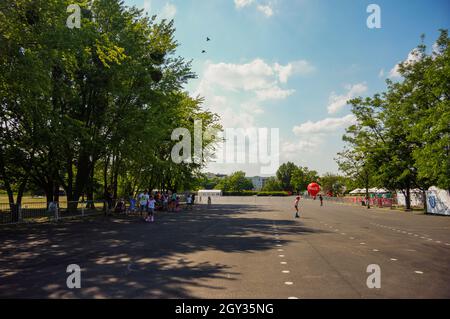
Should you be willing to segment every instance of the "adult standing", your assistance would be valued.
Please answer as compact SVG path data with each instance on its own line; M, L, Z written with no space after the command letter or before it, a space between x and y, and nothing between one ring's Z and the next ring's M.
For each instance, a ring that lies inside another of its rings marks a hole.
M142 217L144 211L147 211L149 198L148 190L146 190L138 196L138 198L140 206L140 213Z

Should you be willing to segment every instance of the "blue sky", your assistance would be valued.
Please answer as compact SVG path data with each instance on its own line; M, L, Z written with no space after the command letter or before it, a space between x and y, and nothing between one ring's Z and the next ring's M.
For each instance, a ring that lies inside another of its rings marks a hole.
M222 115L224 127L267 127L280 129L280 139L281 163L288 160L321 172L337 172L337 166L333 159L343 146L341 139L346 126L352 123L350 108L344 101L355 96L367 96L384 90L386 78L398 79L395 68L398 63L408 58L408 54L419 44L421 33L426 35L425 43L431 47L439 34L438 29L450 27L450 0L440 0L226 0L125 0L126 5L135 5L159 16L174 19L176 28L176 38L180 45L177 54L193 61L193 67L199 78L190 82L186 88L192 94L199 94L205 97L205 107ZM228 173L242 168L250 175L258 175L259 168L251 165L238 165L213 164L207 169L214 172ZM365 23L369 15L366 11L368 5L373 3L380 5L382 29L369 29ZM212 38L211 42L206 42L206 36Z

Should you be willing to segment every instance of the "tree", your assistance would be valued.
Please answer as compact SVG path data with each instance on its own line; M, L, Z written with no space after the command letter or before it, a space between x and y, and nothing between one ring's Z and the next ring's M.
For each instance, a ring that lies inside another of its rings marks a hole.
M320 178L319 177L317 172L313 170L310 170L306 167L299 167L292 173L291 183L294 189L299 192L304 192L307 190L307 186L311 183L316 181Z
M280 182L279 182L277 178L273 177L271 177L266 180L262 189L262 191L270 192L277 191L282 191L283 189Z
M406 208L410 209L410 192L412 188L420 188L424 193L432 184L450 190L450 159L449 155L450 145L450 131L449 76L449 39L447 30L441 30L441 35L436 43L434 53L428 56L425 45L421 44L412 52L415 56L414 62L408 61L401 64L399 69L404 81L397 82L387 81L387 91L372 98L357 98L350 101L357 123L347 129L347 133L343 138L350 144L350 150L342 153L340 157L340 165L343 171L351 171L352 167L368 176L366 169L370 167L373 183L380 187L384 187L394 191L401 190L406 197Z
M284 191L293 191L293 187L291 183L291 180L294 173L298 168L297 167L294 163L290 162L283 164L279 167L279 168L276 174L278 180L279 180Z
M143 188L188 189L194 186L197 177L208 159L208 155L201 161L174 163L171 159L171 150L176 143L170 139L173 129L183 127L194 133L194 121L202 120L202 133L212 128L221 130L217 115L202 109L203 98L192 98L182 89L189 79L195 78L190 63L175 55L178 44L174 38L173 21L156 22L156 16L148 17L135 7L126 7L121 0L99 0L94 2L95 20L88 19L89 0L78 1L84 12L81 29L69 29L65 24L69 0L55 0L41 1L19 0L0 8L0 126L0 179L7 191L11 204L20 203L26 185L30 183L44 190L48 201L58 200L60 185L65 189L68 201L77 202L86 196L88 200L101 197L111 188L115 198ZM203 149L214 150L215 136L203 139Z

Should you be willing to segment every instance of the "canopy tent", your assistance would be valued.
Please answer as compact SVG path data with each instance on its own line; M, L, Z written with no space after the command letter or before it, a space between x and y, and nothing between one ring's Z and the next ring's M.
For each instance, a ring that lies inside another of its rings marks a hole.
M199 190L198 192L198 196L201 197L206 197L210 196L213 197L222 196L222 190Z
M366 191L362 191L364 190L357 188L359 189L356 189L350 192L350 194L361 194L365 192Z

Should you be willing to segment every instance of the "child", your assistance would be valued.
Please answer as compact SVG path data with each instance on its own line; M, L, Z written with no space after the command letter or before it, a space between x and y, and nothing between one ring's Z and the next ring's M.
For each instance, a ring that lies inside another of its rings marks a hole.
M151 196L148 202L148 215L146 219L146 222L154 222L154 217L155 205L156 201L153 196Z
M296 211L295 218L300 218L299 213L299 208L298 208L300 200L300 196L297 196L295 201L294 203Z
M133 193L130 193L129 198L130 205L128 211L130 213L134 213L136 209L136 200L133 195Z
M188 195L186 199L187 206L187 210L193 210L192 203L192 195Z

